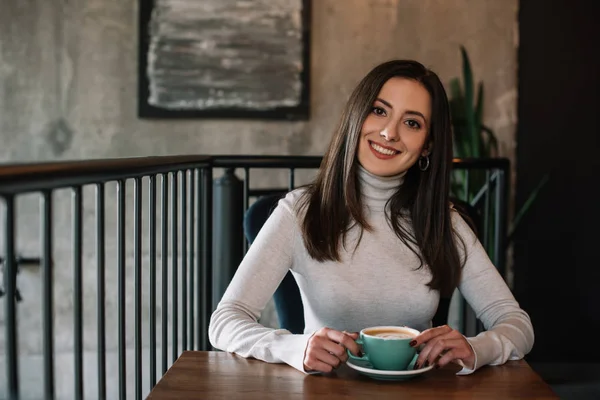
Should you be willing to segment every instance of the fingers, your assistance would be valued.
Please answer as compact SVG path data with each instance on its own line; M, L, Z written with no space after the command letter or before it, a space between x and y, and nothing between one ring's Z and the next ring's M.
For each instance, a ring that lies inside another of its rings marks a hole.
M347 361L348 357L345 347L339 344L329 340L325 340L322 344L324 350L332 354L337 357L340 361L344 362Z
M360 348L350 334L334 330L328 330L327 335L329 339L337 343L338 343L346 349L350 350L351 354L358 355L360 351ZM359 335L355 333L356 337Z
M437 362L437 364L440 368L445 366L451 362L458 360L462 360L468 358L469 355L465 348L454 348L445 353Z
M453 331L453 329L447 325L433 328L424 331L413 340L409 343L413 347L417 347L424 343L426 343L438 336L449 333Z
M467 340L464 336L456 340L456 346L449 349L445 352L441 353L441 355L436 364L440 367L444 366L451 362L461 361L460 365L469 369L475 369L475 354L473 349Z
M319 349L316 353L316 359L325 363L329 365L334 369L338 367L341 363L342 361L336 356L323 349Z
M323 328L317 332L309 339L305 353L304 362L304 366L307 371L315 371L328 373L339 366L343 362L347 361L348 357L346 352L346 348L354 348L358 353L358 346L353 339L357 335L342 332L327 328Z
M421 353L417 362L418 365L423 367L434 364L442 353L447 351L456 350L460 351L461 347L465 347L462 339L449 337L445 335L440 337L434 343L433 341L426 346Z
M359 335L359 333L358 332L354 332L350 333L345 331L343 331L343 333L349 336L353 339L358 339Z
M306 371L311 371L318 372L329 373L333 371L333 367L330 365L317 359L311 359L304 362L304 367Z
M306 349L304 363L305 369L315 371L323 372L327 373L338 367L341 361L336 355L332 354L324 348L323 338L319 337L313 336L314 340L310 340Z
M429 361L431 352L433 351L433 349L442 338L451 339L451 337L447 337L448 333L434 337L427 342L423 343L425 344L421 350L415 364L415 369L421 368L429 366L432 363Z
M459 332L447 326L442 327L435 328L425 331L419 336L415 347L423 343L424 345L415 364L415 369L422 368L435 363L440 367L447 365L450 361L461 360L465 361L469 364L473 364L475 356L470 345L464 336Z

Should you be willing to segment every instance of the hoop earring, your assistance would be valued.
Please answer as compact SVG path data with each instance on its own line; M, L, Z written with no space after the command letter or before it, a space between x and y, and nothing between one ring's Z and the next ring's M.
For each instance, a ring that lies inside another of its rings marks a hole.
M428 156L422 156L418 161L418 166L421 171L425 171L429 168L430 164L430 161Z

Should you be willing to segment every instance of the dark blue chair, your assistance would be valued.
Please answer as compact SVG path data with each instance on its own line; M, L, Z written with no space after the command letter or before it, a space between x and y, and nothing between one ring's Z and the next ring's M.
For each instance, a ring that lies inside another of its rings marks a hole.
M304 320L304 310L299 289L293 275L288 270L288 272L273 295L276 310L281 328L286 329L295 334L303 334L305 325ZM280 193L261 197L249 207L244 216L244 233L249 243L252 243L265 222L279 201L286 194Z
M303 306L298 286L292 274L288 272L273 295L276 310L281 328L296 334L302 334L305 326ZM283 192L261 197L249 207L244 216L244 233L247 240L251 244L280 199L285 195ZM455 207L467 214L472 221L467 221L475 231L479 231L481 218L476 209L464 201L452 199ZM432 321L434 327L447 324L451 298L441 297L437 311Z

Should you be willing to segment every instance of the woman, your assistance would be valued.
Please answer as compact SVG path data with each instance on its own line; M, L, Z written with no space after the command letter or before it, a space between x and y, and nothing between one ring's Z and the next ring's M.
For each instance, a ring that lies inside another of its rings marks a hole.
M346 349L358 355L357 332L368 326L395 325L409 326L423 332L410 344L421 349L416 367L454 362L462 366L461 374L471 373L482 366L522 358L533 347L534 335L529 317L519 306L474 234L449 202L449 185L452 162L452 140L448 101L443 87L437 75L415 61L391 61L374 68L358 85L349 99L315 182L307 187L293 191L281 200L250 248L211 319L209 335L213 347L270 362L284 362L304 372L329 372L347 360ZM262 311L288 270L292 271L301 292L305 315L305 333L298 335L260 325L257 321ZM450 295L457 286L488 331L468 339L448 326L430 327L441 295Z

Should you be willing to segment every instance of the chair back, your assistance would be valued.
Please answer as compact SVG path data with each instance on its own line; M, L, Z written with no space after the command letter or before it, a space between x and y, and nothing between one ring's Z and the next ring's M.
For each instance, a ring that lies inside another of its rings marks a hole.
M300 334L304 333L304 311L299 289L293 276L289 270L274 293L273 298L279 322L281 328L289 330L292 334ZM244 216L244 234L251 245L262 227L279 201L286 194L280 193L263 196L249 207Z

